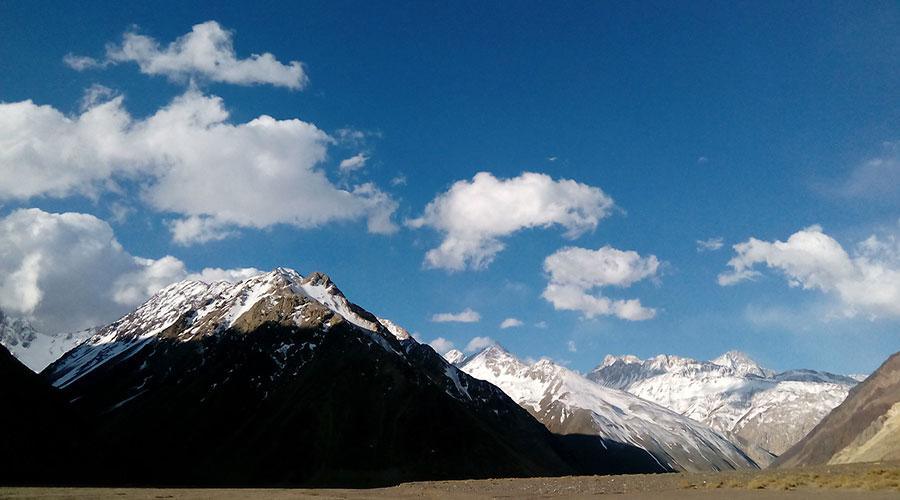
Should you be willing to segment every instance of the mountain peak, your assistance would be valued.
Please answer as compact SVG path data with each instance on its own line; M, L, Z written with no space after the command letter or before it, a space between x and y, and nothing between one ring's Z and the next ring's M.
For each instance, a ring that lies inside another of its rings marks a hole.
M322 272L316 271L306 276L303 280L304 283L309 284L315 286L321 286L326 287L333 286L334 284L329 275Z
M641 359L634 355L627 355L617 356L608 354L604 358L600 366L596 367L595 370L610 366L617 362L621 362L625 364L639 364L643 362Z
M738 374L743 376L752 375L765 378L772 375L771 371L765 369L748 355L740 351L734 350L730 350L711 361L713 364L729 368L733 370Z
M456 365L460 364L466 360L465 354L461 351L457 349L451 349L450 351L446 352L443 356L446 361L452 365Z

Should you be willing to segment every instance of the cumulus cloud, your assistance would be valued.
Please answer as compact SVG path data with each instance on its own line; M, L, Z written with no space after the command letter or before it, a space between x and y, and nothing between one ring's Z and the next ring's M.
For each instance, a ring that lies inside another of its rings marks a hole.
M696 243L698 252L709 251L715 251L721 249L724 245L724 241L722 237L716 237L705 240L697 240Z
M440 246L427 252L425 262L428 267L456 270L485 268L505 246L501 239L520 230L530 228L545 228L556 225L563 226L567 238L574 238L595 228L600 220L606 217L614 205L613 200L599 188L564 179L556 181L544 174L528 173L509 179L499 179L486 172L480 172L470 181L464 180L454 183L448 191L439 195L427 205L422 216L407 221L407 225L414 228L430 227L442 233L444 238Z
M12 315L30 317L41 330L51 333L72 331L107 323L127 312L164 286L185 279L200 279L205 281L238 280L259 273L257 269L206 269L198 273L191 273L180 259L169 256L154 260L136 257L125 251L116 239L112 229L107 223L91 215L78 213L50 213L37 209L19 209L0 219L0 309Z
M442 337L437 337L428 344L438 353L443 355L455 348L454 343Z
M566 346L567 344L567 350L572 353L577 352L577 346L574 340L568 340Z
M719 274L718 283L725 287L760 276L757 264L782 272L791 287L822 291L835 297L843 304L842 314L850 316L860 313L876 316L900 317L900 244L895 236L889 235L884 240L874 235L856 245L851 254L832 237L824 233L820 226L815 225L792 234L786 241L767 242L753 238L733 246L735 255L728 263L732 270Z
M368 156L362 153L353 156L345 159L340 162L339 166L339 170L343 172L349 172L357 170L363 168L368 160Z
M496 343L492 338L488 337L480 337L476 336L470 340L465 349L466 352L473 352L480 351L488 347L495 345Z
M584 317L591 318L597 316L612 315L622 319L635 321L653 318L656 313L655 309L644 307L638 299L620 300L613 300L599 294L592 294L592 290L610 286L626 288L639 281L656 276L660 263L655 256L642 257L635 251L623 251L607 246L596 250L574 247L566 247L547 257L544 262L544 270L549 274L549 282L542 295L548 301L558 310L580 311Z
M432 322L437 322L439 323L448 322L475 323L480 321L481 317L479 313L467 307L466 309L458 313L437 313L432 316Z
M176 242L184 244L215 240L233 234L235 228L264 228L281 223L303 228L317 227L332 221L366 218L370 232L389 233L398 229L391 219L397 204L374 184L366 183L347 190L336 187L319 167L333 139L314 125L297 119L278 120L265 115L241 124L228 123L229 114L220 98L190 90L145 119L134 119L124 108L122 95L94 105L72 118L49 106L40 106L28 101L0 104L0 200L25 199L37 196L63 197L78 194L96 198L101 192L121 190L122 181L141 182L140 198L154 210L179 216L169 224Z
M511 317L503 320L500 324L500 329L505 329L519 327L523 325L522 321L516 318Z
M267 84L295 89L302 89L309 81L302 64L296 60L283 65L270 53L254 54L242 59L237 57L233 44L233 32L222 28L216 21L209 21L193 26L190 32L178 38L164 47L154 38L131 31L125 33L120 44L107 45L105 59L99 60L89 57L68 54L64 59L65 64L78 71L104 67L113 64L135 62L143 74L165 76L172 81L185 83L200 80L242 85Z

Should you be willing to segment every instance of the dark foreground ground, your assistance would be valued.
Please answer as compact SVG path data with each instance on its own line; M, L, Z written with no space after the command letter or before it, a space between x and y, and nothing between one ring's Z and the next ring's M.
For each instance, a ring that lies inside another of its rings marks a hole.
M193 500L218 498L225 499L288 499L437 498L469 499L477 498L580 498L601 495L609 495L621 500L678 499L795 499L812 498L817 500L900 499L900 462L814 467L801 469L741 472L608 476L425 482L404 484L389 488L358 490L324 489L206 489L48 488L0 488L0 499L170 499Z

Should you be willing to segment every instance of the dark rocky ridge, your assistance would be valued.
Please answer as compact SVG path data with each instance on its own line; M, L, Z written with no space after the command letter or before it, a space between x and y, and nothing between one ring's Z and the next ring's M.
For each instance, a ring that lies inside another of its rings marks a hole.
M88 441L109 443L114 459L96 469L88 481L114 484L239 486L262 485L375 486L415 480L562 475L579 472L554 436L496 387L452 368L428 346L394 337L369 313L347 302L323 274L303 279L278 271L263 276L272 292L222 329L228 303L217 309L222 290L209 297L198 292L176 309L180 315L170 326L145 339L147 318L159 316L162 301L158 300L98 332L94 342L86 342L43 371L46 379L60 384L78 411L90 416L94 425L86 431ZM324 302L339 301L355 318L355 323L374 324L372 330L360 327L299 290L308 284L329 290ZM102 360L78 367L77 378L66 377L82 359ZM128 348L117 350L117 341Z
M85 423L71 409L60 393L19 361L4 347L0 346L0 425L0 484L43 484L75 481L85 466L94 461L93 451L82 439L78 429ZM73 460L78 455L81 460Z

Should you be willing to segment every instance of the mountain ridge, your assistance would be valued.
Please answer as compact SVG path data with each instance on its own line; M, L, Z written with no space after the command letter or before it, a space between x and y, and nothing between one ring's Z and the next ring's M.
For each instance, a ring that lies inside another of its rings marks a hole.
M577 472L550 432L496 387L471 377L446 362L427 345L419 344L406 330L349 302L325 274L315 273L305 277L292 270L281 268L234 284L183 281L163 289L131 313L105 327L43 371L42 376L64 392L76 407L100 423L93 437L107 437L118 456L127 457L105 474L144 484L374 486L421 479L449 479L571 474ZM163 473L152 465L164 459L169 465Z
M643 360L635 356L607 356L587 377L606 386L626 391L706 424L740 445L748 455L762 465L766 465L806 435L831 409L840 404L857 381L845 376L809 370L790 370L778 373L765 369L743 353L731 351L712 361L700 361L681 356L661 355Z
M851 390L845 401L835 408L806 436L780 457L774 464L779 467L788 467L873 461L900 460L900 351L891 356L865 380Z
M564 435L575 434L600 436L604 442L637 447L647 453L666 470L705 471L744 468L756 468L756 464L733 444L707 427L653 403L624 392L602 386L545 358L531 364L524 363L499 345L493 345L459 364L462 370L477 378L491 382L501 388L515 401L524 407L555 433Z

